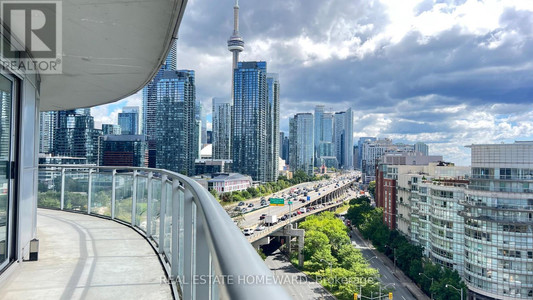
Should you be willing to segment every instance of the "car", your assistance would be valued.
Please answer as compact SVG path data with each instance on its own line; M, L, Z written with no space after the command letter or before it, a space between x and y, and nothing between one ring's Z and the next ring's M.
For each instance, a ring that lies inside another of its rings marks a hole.
M266 214L262 214L259 218L259 220L261 220L266 219L264 218L268 215Z
M243 213L247 212L247 208L243 207L241 210L242 214Z
M287 218L285 215L280 218L281 221L285 221Z
M253 234L254 233L254 229L252 228L245 228L243 231L243 232L245 236L249 236Z
M258 225L255 229L255 231L261 231L265 229L265 226L263 225Z
M242 206L246 204L242 201L241 200L238 204L238 206Z
M300 215L302 213L299 211L297 211L297 215Z
M254 204L253 203L249 203L248 206L249 208L253 208L254 206Z

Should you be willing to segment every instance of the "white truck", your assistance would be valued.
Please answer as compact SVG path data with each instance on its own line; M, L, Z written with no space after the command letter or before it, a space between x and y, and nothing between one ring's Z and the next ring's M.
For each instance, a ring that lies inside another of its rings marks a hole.
M267 226L271 226L277 223L278 222L277 215L267 215L264 220L265 225Z

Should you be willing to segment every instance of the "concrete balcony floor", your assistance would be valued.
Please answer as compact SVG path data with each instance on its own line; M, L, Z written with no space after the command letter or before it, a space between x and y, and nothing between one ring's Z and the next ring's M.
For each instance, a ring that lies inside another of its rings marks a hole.
M34 262L23 262L0 288L0 299L113 299L173 299L169 285L163 283L164 271L155 253L146 240L132 229L110 220L73 213L39 209L37 226L40 243L39 260Z

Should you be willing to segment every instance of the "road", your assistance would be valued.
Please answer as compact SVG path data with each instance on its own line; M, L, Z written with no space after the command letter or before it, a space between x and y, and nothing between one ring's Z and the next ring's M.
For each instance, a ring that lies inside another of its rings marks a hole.
M406 300L416 299L411 293L401 282L393 273L390 266L385 263L382 257L378 256L377 258L375 251L372 246L370 247L366 244L356 231L352 231L352 236L351 240L353 245L357 248L360 249L365 259L370 260L370 265L374 268L378 270L381 275L380 280L383 285L394 283L394 287L389 286L388 288L393 288L393 299L397 299ZM388 294L383 296L382 300L383 299L388 299ZM396 272L402 272L397 269ZM363 295L369 297L372 295Z
M273 254L267 257L265 263L271 270L278 281L287 291L294 300L311 300L313 299L336 300L326 289L290 264L279 250L276 250Z
M268 206L258 209L252 211L244 214L244 220L238 225L242 228L254 228L262 222L258 219L262 214L282 216L285 214L289 213L289 211L294 212L307 205L327 193L332 191L336 189L336 181L330 180L326 182L322 182L323 186L319 188L319 192L311 191L307 193L311 200L303 203L299 201L293 201L292 200L293 204L289 209L289 205L283 206ZM343 184L343 180L339 181L340 186L348 183L350 179L345 179ZM308 186L312 187L318 183L309 183ZM307 198L302 195L301 194L296 199ZM276 194L281 197L280 191ZM260 204L257 202L256 206Z

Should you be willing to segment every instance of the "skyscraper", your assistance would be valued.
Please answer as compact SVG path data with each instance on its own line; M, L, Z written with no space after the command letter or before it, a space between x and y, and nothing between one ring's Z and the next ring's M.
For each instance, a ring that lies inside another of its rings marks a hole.
M131 107L125 106L127 107L123 107L122 112L118 114L118 124L121 129L121 134L126 135L135 135L139 134L139 107Z
M90 114L90 109L76 109L78 110L57 111L57 121L54 133L54 144L52 154L56 156L86 157L88 163L97 163L97 150L98 139L101 134L101 130L94 129L94 119Z
M347 111L343 112L339 112L335 113L334 120L334 129L335 137L334 135L335 147L336 155L339 166L340 167L348 170L353 169L353 118L354 118L352 109L348 109Z
M213 126L213 131L212 135L213 143L213 159L231 159L231 148L232 134L231 130L232 124L232 107L230 99L218 98L213 98L212 122Z
M322 119L324 112L324 105L318 105L315 107L314 118L314 145L315 149L314 150L316 154L316 157L318 157L319 147L319 145L322 140L322 131L323 133L322 124Z
M40 134L39 153L51 153L53 149L54 131L56 126L57 118L57 112L51 111L46 112L40 112L40 121L39 119Z
M164 63L156 76L147 84L143 90L142 128L142 131L146 137L148 146L148 167L152 168L156 168L156 134L158 115L157 116L158 99L157 84L163 73L163 72L176 70L176 44L174 42Z
M292 171L296 171L300 170L303 171L309 175L313 175L314 167L314 124L313 115L310 113L299 113L289 120L290 134L289 138L290 142L290 167Z
M156 145L156 167L182 173L188 175L194 175L194 162L198 155L200 138L199 135L199 123L196 119L196 108L195 75L193 70L182 70L180 71L165 71L160 75L156 84L157 97L158 101L157 112Z
M238 62L238 68L234 70L234 85L233 124L232 128L233 134L232 148L233 164L234 171L251 176L255 180L265 182L267 179L267 81L266 62Z
M267 168L266 181L275 181L278 179L279 171L279 154L280 150L279 145L279 123L280 87L278 74L272 73L267 73L267 94L268 98L267 105L266 127L267 133Z

